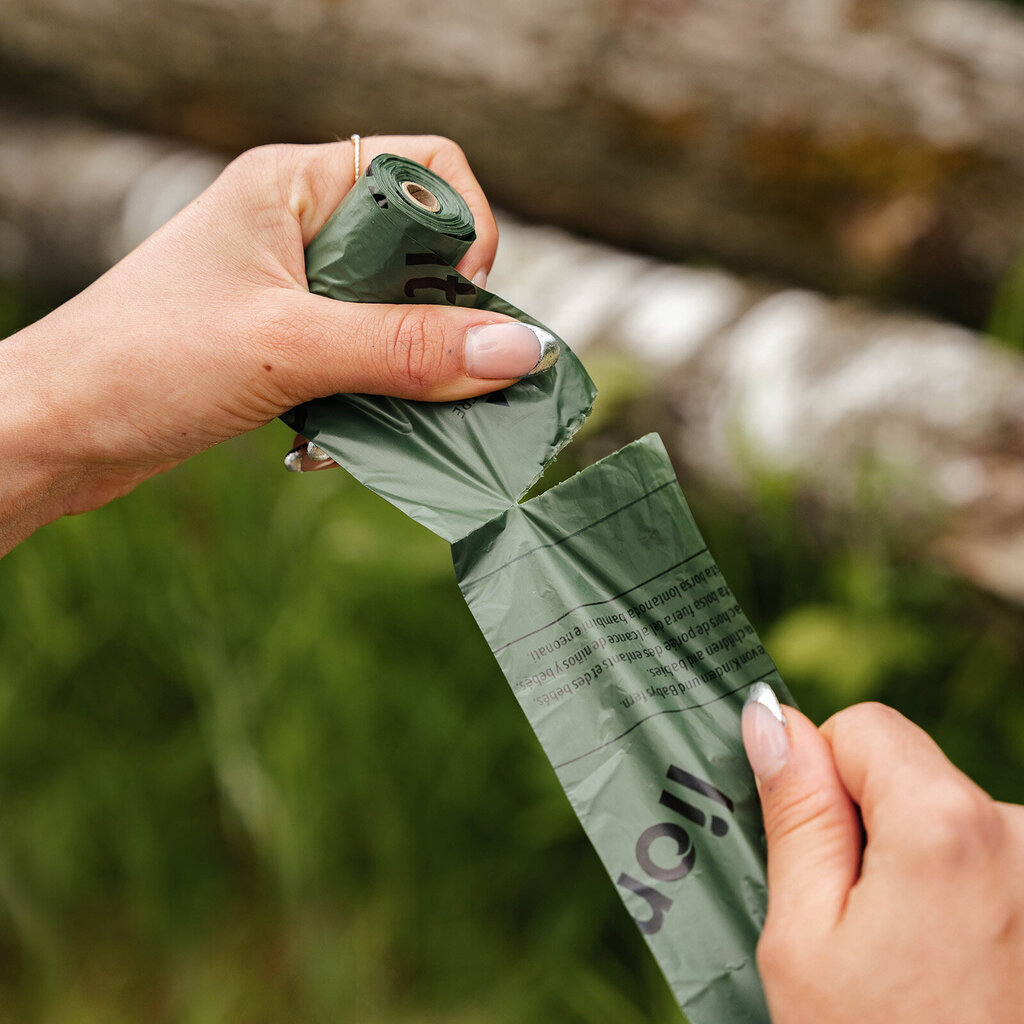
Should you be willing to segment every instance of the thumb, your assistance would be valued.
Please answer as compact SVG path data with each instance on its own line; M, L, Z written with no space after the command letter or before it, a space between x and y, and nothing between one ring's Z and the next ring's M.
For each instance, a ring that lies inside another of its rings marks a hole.
M742 728L744 744L758 784L768 845L768 926L785 919L787 930L794 926L820 931L834 924L841 915L849 891L859 875L862 835L858 814L838 774L829 743L809 719L791 707L782 710L772 690L764 683L754 685L743 710Z
M296 292L284 300L289 305L288 322L299 326L297 344L289 348L306 369L294 379L298 393L291 396L296 402L333 393L357 392L420 400L443 401L467 398L508 386L517 379L543 371L557 362L560 342L550 333L500 314L455 306L401 305L344 302L316 295Z

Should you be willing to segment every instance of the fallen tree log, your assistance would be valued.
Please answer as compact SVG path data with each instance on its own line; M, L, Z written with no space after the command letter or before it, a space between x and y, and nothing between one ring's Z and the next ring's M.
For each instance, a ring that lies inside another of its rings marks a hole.
M462 142L495 201L529 217L669 259L704 259L833 292L858 292L908 301L978 324L1021 244L1024 200L1024 20L1012 9L978 0L694 0L522 0L515 4L424 4L410 0L171 0L156 6L135 3L69 4L63 0L6 0L0 44L0 86L110 115L165 133L233 149L268 140L319 139L361 131L440 132Z
M574 348L597 360L602 352L628 356L648 377L642 401L631 414L629 430L661 429L682 471L749 501L766 475L786 476L821 508L841 516L862 510L865 490L875 492L872 508L928 556L939 558L984 588L1024 604L1024 360L961 327L929 319L881 312L859 303L792 289L774 291L722 272L675 265L580 240L558 230L526 226L506 216L492 287L562 333ZM8 272L43 282L83 285L195 195L223 167L224 157L175 143L80 122L0 119L0 229Z

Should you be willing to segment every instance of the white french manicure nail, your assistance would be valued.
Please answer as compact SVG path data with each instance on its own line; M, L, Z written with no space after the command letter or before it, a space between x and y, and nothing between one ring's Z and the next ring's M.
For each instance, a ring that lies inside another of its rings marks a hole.
M785 718L775 693L766 683L758 682L752 686L745 702L742 714L742 736L748 759L755 776L761 781L769 780L785 766L789 759L790 747Z
M514 321L505 323L476 326L467 331L464 344L464 360L467 374L476 378L494 380L519 378L539 373L547 369L557 361L559 350L558 341L546 330L523 323Z

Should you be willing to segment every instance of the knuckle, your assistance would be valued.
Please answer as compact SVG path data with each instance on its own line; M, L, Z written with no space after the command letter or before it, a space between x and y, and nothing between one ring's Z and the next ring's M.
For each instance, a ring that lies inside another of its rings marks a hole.
M396 307L385 322L387 339L384 349L385 355L384 378L394 386L396 394L412 392L421 393L429 389L440 377L444 348L434 336L430 311L425 306Z
M822 726L822 731L835 743L842 743L845 739L862 733L866 730L877 729L882 719L899 719L903 718L895 710L879 702L862 702L843 709L832 715Z
M426 137L430 145L437 153L460 159L465 159L465 155L462 147L448 137L439 135L431 135Z
M910 846L919 860L938 861L954 866L964 865L995 853L1002 845L1002 820L994 803L986 794L967 783L949 783L917 808Z
M443 149L448 153L450 157L462 163L469 163L464 150L461 146L450 139L444 138L442 142Z
M227 165L223 173L223 178L240 178L247 179L251 177L256 169L260 164L259 149L249 149L234 157Z
M250 203L257 197L266 194L276 198L282 188L282 183L293 178L302 165L300 154L301 147L283 143L273 143L249 149L236 157L228 164L221 177L226 184L244 193Z
M235 157L228 166L226 174L247 178L260 177L266 173L267 169L279 166L287 157L291 147L285 144L269 144L250 149Z

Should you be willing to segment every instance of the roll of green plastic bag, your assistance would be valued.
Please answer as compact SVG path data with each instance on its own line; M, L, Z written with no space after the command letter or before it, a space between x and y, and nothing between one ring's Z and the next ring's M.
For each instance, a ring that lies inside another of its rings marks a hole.
M450 543L498 515L524 494L585 420L597 391L573 353L561 341L559 360L551 370L519 382L498 395L451 403L427 403L364 395L334 396L302 405L284 418L291 426L337 458L355 477ZM453 269L475 239L473 216L462 197L442 179L415 162L385 154L375 158L306 250L306 274L312 292L350 301L397 303L444 303L490 310L539 326L536 321L498 297L473 285Z
M494 395L460 403L424 403L362 395L335 396L302 405L284 418L369 487L450 542L461 590L609 875L692 1024L767 1024L769 1019L754 957L766 905L764 834L757 795L740 739L740 716L746 692L754 682L767 681L784 701L790 696L700 536L660 439L650 434L526 503L519 500L584 421L595 396L594 384L562 341L556 367ZM460 195L430 170L397 156L376 157L306 251L310 290L346 301L450 303L490 309L536 325L525 313L467 281L454 268L474 239L472 215Z

